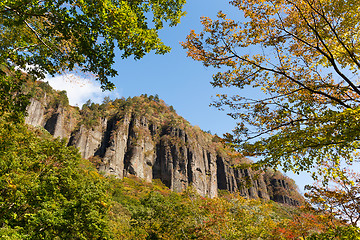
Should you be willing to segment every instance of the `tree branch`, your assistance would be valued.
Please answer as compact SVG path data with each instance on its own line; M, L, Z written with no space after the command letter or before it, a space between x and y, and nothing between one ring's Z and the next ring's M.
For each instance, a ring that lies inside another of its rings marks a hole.
M336 63L335 59L331 51L328 47L324 40L321 36L319 32L309 23L307 19L304 15L302 11L296 4L289 1L287 1L291 4L297 9L300 15L305 22L308 27L309 27L319 40L322 45L328 53L327 55L318 45L314 48L319 51L322 55L326 57L326 58L331 64L331 65L337 74L348 83L350 87L359 95L360 95L360 90L353 84L351 80L346 77L340 70ZM309 46L314 47L312 45L301 39L301 41ZM296 35L296 39L300 39ZM292 36L294 36L293 33Z

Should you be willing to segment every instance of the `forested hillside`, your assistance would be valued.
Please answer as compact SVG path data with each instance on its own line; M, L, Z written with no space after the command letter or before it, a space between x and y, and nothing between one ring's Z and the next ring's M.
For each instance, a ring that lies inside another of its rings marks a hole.
M198 189L190 184L181 192L177 193L172 191L159 179L152 182L140 179L129 173L121 179L111 174L98 173L97 168L103 164L99 158L82 159L78 149L68 145L68 139L54 138L45 128L26 125L20 120L9 120L9 115L5 114L1 119L0 144L2 153L0 157L1 169L0 181L1 187L1 223L0 236L5 239L259 239L295 239L301 236L308 236L334 230L341 225L339 221L331 221L332 217L306 208L280 204L264 199L244 197L241 191L230 193L226 190L221 190L216 198L204 197L198 194ZM26 86L25 90L33 97L46 96L54 106L61 107L75 113L77 121L81 122L81 115L85 114L90 121L86 124L91 128L98 125L96 121L101 121L100 117L89 118L89 113L96 114L91 108L105 112L114 110L114 104L111 100L102 105L88 104L81 110L67 105L66 96L63 92L57 92L47 87L46 83L34 83L32 87ZM166 110L166 114L174 113L172 109L159 100L149 99L143 96L130 101L146 101ZM166 122L166 118L157 112L156 116ZM46 88L48 92L39 94L40 89ZM216 137L216 144L221 145L220 138ZM123 105L130 100L119 100ZM187 121L177 117L183 124ZM201 134L210 135L198 129ZM37 91L30 91L34 86ZM49 114L48 119L53 115Z
M334 226L326 217L305 209L282 205L272 202L244 198L237 194L221 193L219 197L213 199L201 197L192 187L181 193L174 193L158 181L148 183L132 177L121 180L110 177L106 178L99 174L90 162L81 158L77 150L72 147L67 147L65 143L57 139L52 139L47 132L40 129L31 132L23 125L1 121L0 144L2 153L0 157L1 169L0 185L1 184L0 206L1 222L0 235L2 239L222 239L286 239L321 232Z

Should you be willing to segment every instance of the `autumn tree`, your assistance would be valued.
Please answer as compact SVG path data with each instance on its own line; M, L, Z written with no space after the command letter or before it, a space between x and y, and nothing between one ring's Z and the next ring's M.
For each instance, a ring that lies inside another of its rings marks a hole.
M226 139L245 155L263 156L257 165L276 167L297 172L309 170L316 165L328 162L331 166L326 174L344 161L349 164L357 158L356 152L359 147L359 101L360 93L358 73L360 69L359 30L359 6L359 1L327 0L235 0L230 2L242 15L240 19L235 20L229 19L225 13L219 12L215 21L207 17L202 18L203 29L199 34L192 31L182 45L187 50L189 56L209 67L220 69L213 77L212 85L219 88L234 87L240 89L237 95L219 95L214 105L220 108L228 107L230 116L238 121L233 133L226 135ZM252 88L258 89L258 95L250 98L245 92Z
M72 70L77 67L84 71L93 73L102 84L103 89L113 89L114 85L109 81L109 77L114 77L117 73L112 66L115 60L115 49L119 48L122 58L133 56L136 60L141 58L147 53L154 50L156 54L163 54L169 52L170 48L162 43L158 35L158 31L163 28L165 23L171 26L177 25L184 14L182 10L185 0L151 0L147 1L141 0L132 1L120 0L104 0L100 1L84 0L3 0L0 4L0 65L7 64L25 69L39 77L43 77L46 73L53 74L66 70Z
M350 169L340 169L336 171L336 176L330 179L330 184L324 184L324 179L319 179L318 183L312 186L308 185L306 187L308 191L305 195L313 205L317 209L323 212L326 212L350 224L354 227L358 226L360 219L360 181L359 174Z

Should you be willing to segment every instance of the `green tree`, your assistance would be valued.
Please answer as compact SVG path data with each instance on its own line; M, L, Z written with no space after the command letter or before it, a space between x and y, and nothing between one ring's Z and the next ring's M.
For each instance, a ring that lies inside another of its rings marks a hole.
M234 96L220 95L214 105L220 108L229 107L231 116L239 121L233 133L225 135L227 140L246 155L262 156L259 166L281 167L285 170L291 170L298 173L328 161L332 171L343 160L349 163L356 159L359 146L359 102L360 92L358 75L360 68L360 41L359 6L359 1L328 0L235 0L230 2L243 16L243 21L229 19L223 12L219 12L216 21L206 17L202 18L203 31L198 34L192 31L182 46L188 50L188 55L194 59L202 62L206 66L210 66L224 70L214 75L212 85L216 87L235 87L243 91ZM243 92L255 87L260 92L257 97L247 97Z
M21 93L23 89L22 88L23 83L25 82L27 77L22 74L18 71L14 72L10 72L9 69L3 66L0 66L0 118L4 117L9 120L14 121L20 122L24 120L25 113L27 104L28 106L30 96L27 94Z
M115 86L107 79L114 76L118 73L112 67L115 56L114 52L116 47L120 50L122 59L132 56L136 59L140 59L147 53L153 50L158 54L169 52L170 48L162 43L158 35L158 31L163 28L165 21L171 26L177 25L184 14L182 10L185 0L151 0L147 1L141 0L132 1L118 0L104 0L100 1L84 0L5 0L0 2L0 65L5 63L25 69L39 77L44 77L44 73L55 74L65 70L72 70L79 66L81 70L95 74L97 79L102 83L103 89L111 89Z
M0 119L0 239L107 239L110 235L108 223L108 214L111 203L106 191L107 187L105 178L99 175L85 160L81 160L80 155L75 148L67 147L65 142L61 142L57 139L51 140L41 139L27 129L27 127L21 124L6 123Z

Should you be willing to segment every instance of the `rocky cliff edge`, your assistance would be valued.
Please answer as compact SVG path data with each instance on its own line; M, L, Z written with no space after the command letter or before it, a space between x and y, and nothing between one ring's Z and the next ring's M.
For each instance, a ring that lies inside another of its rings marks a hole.
M110 174L122 178L130 175L134 175L149 182L153 179L159 179L168 187L174 191L181 192L190 185L202 196L217 197L219 189L238 193L245 197L252 198L261 198L291 205L300 205L302 198L298 192L293 181L279 173L270 170L265 172L254 171L248 168L237 168L238 164L249 160L239 158L222 144L219 137L203 132L200 128L191 126L186 120L176 114L172 106L167 105L157 97L144 95L128 99L104 100L104 104L96 104L89 101L81 109L69 105L65 92L54 91L47 83L39 82L27 89L33 96L27 110L26 124L43 128L55 137L65 138L69 145L77 147L84 158L89 159L97 165L98 170L106 175Z

